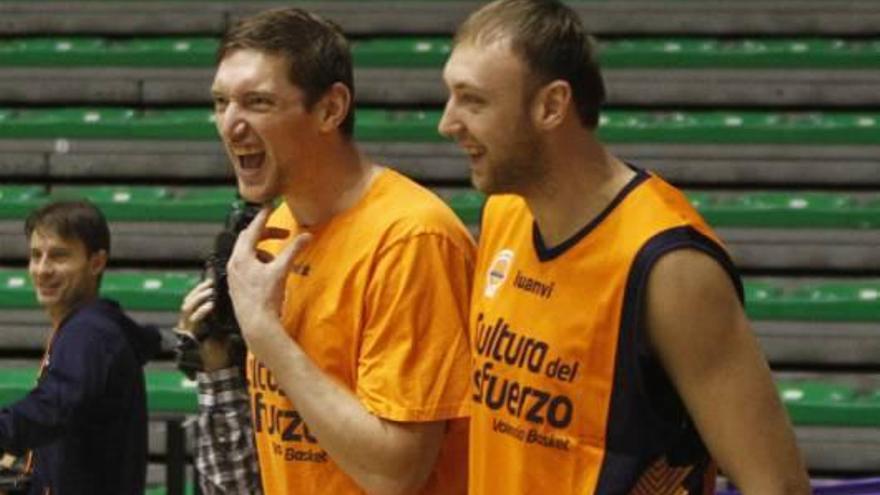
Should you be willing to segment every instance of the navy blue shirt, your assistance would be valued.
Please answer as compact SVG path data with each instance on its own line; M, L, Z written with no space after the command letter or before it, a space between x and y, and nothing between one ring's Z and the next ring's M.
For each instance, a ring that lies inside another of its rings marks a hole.
M99 299L74 310L62 323L55 335L45 371L37 386L23 399L0 411L0 448L19 455L31 448L35 453L35 466L30 494L42 494L45 488L51 488L52 495L144 494L147 448L147 412L143 364L158 351L160 338L156 328L140 326L126 316L116 302Z

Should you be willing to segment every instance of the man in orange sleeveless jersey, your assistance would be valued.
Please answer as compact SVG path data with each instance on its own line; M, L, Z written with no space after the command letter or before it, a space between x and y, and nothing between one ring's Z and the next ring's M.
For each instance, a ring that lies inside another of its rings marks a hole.
M266 209L240 234L228 266L228 282L236 316L250 352L245 366L263 491L270 494L428 493L452 494L466 491L467 381L470 360L466 328L467 311L475 247L465 227L439 198L393 170L375 164L359 152L352 138L354 122L352 64L348 43L334 24L301 10L289 8L265 12L241 22L225 34L218 52L219 64L212 88L217 126L233 165L241 196L252 202L283 201L270 215ZM183 306L183 326L190 326L211 309L205 283L192 292ZM240 453L231 447L213 452L231 464ZM210 491L223 493L224 473L209 479ZM254 489L234 487L245 494Z
M441 133L457 140L470 159L472 179L478 189L490 195L483 214L470 318L471 344L474 361L470 447L470 493L474 495L507 494L712 494L715 460L746 494L809 493L808 482L792 430L743 311L741 283L721 242L678 191L653 174L622 162L608 153L595 136L604 89L591 43L576 13L556 0L499 0L472 14L458 31L443 77L450 93L439 128Z

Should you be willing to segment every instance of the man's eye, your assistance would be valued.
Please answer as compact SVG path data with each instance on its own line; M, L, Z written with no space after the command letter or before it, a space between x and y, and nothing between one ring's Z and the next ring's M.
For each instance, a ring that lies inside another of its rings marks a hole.
M468 105L482 105L485 101L484 99L476 95L470 94L464 94L459 97L461 103Z

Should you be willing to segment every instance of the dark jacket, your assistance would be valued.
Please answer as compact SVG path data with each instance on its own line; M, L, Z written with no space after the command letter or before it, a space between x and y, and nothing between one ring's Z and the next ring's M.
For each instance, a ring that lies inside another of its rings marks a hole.
M147 447L147 415L143 364L159 350L160 336L155 328L140 326L127 317L114 301L99 299L75 310L63 322L56 333L50 352L48 366L37 386L23 399L0 411L0 449L20 454L31 448L35 453L35 466L30 494L41 494L47 486L53 495L144 494Z

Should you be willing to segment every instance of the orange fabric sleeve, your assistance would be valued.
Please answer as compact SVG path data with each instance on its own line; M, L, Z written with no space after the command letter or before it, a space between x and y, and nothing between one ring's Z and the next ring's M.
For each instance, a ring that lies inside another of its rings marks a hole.
M468 381L470 366L469 346L466 329L474 253L437 234L419 234L395 243L380 254L367 289L365 304L365 327L358 357L356 393L369 411L383 418L398 421L432 421L468 416Z

